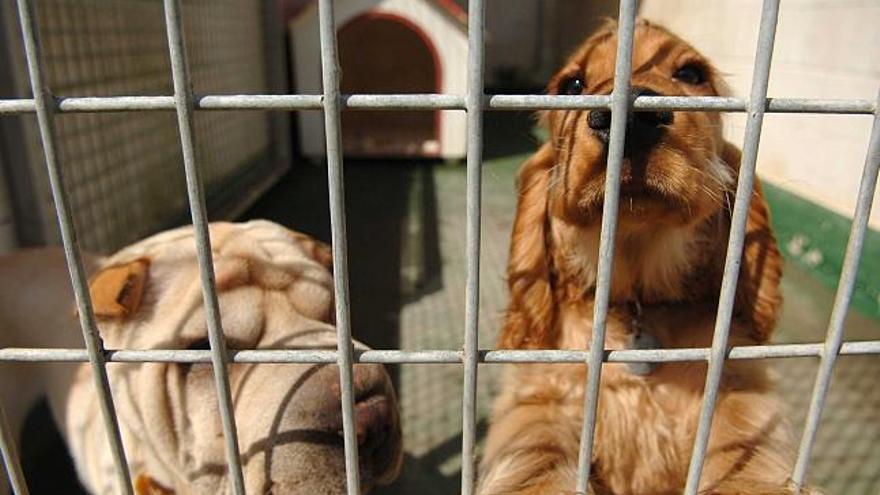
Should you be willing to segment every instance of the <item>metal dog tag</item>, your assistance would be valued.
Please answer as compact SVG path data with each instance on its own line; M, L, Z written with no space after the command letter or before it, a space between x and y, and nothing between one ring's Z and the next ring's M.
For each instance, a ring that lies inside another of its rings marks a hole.
M648 349L657 349L662 347L658 339L648 332L642 331L629 334L627 342L627 349L633 349L637 350ZM626 365L630 373L640 376L645 376L651 374L656 368L658 363L642 362L628 362Z

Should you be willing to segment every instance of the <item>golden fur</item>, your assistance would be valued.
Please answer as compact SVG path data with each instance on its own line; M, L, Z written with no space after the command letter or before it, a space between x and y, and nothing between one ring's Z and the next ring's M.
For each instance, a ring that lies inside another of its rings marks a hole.
M645 306L641 324L667 348L709 347L711 343L740 158L739 150L723 140L719 113L677 111L657 142L649 150L630 151L624 161L606 343L608 349L625 349L632 319L627 303L638 300ZM589 128L588 111L558 110L543 115L552 137L523 165L518 179L519 198L512 236L508 272L510 299L498 347L512 349L586 349L590 341L607 149ZM603 365L592 465L591 489L594 494L679 494L684 487L702 399L706 368L705 362L664 363L647 376L632 375L622 363ZM494 406L480 478L480 494L574 493L586 367L582 365L530 364L509 367ZM699 493L725 494L792 493L787 486L793 463L790 435L783 406L775 395L766 365L758 361L729 361L725 366ZM746 238L730 336L730 345L753 345L767 342L774 328L781 301L779 285L782 261L770 228L767 206L757 183L750 207ZM665 95L713 96L724 93L723 84L710 63L690 46L663 28L641 21L636 26L632 84ZM562 83L574 75L583 79L583 94L608 94L612 90L617 27L611 22L585 41L548 85L550 94L557 94ZM704 70L705 81L692 85L671 76L685 64Z

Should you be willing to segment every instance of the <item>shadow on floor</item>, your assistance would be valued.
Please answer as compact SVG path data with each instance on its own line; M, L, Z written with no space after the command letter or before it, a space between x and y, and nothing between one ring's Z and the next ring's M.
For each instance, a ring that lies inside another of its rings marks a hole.
M42 399L29 414L22 429L21 439L28 439L21 442L21 455L22 469L30 494L35 495L47 494L89 495L79 482L74 466L63 439L55 425L47 401Z
M428 452L416 457L408 453L405 455L404 462L399 478L389 486L383 487L378 487L371 492L377 495L392 495L414 493L421 495L446 495L461 492L461 473L459 468L450 472L443 472L442 467L450 459L459 459L462 446L460 434L450 436L441 444L435 446ZM488 428L487 418L479 419L476 426L476 438L483 438Z
M430 162L410 161L350 160L345 162L344 179L348 254L350 307L353 337L375 349L400 349L400 308L405 302L417 299L427 293L442 290L437 228L436 200ZM310 235L329 244L331 239L328 182L325 166L299 164L238 220L243 221L260 218L270 220ZM396 374L392 368L392 377L397 385Z
M485 124L484 135L485 146L483 155L484 161L490 161L495 159L530 153L538 150L539 142L535 135L535 130L538 123L537 112L517 111L515 112L490 112L485 114L484 120Z

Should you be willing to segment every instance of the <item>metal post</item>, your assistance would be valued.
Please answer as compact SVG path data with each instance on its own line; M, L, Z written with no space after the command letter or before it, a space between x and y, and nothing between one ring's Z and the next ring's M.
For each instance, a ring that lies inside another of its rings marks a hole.
M588 490L598 400L606 330L606 319L608 313L619 200L620 177L624 151L626 128L631 96L632 53L637 0L622 0L620 4L614 87L612 93L611 114L611 125L605 184L605 197L603 208L592 334L589 351L587 383L584 394L584 415L580 443L576 492L585 495Z
M734 208L731 220L730 234L715 327L711 354L709 359L703 401L685 489L685 495L696 495L698 489L724 364L739 274L747 221L754 184L757 155L766 103L768 85L780 0L764 0L754 67L748 114Z
M475 464L478 346L480 275L481 183L483 136L483 111L485 6L483 0L468 0L468 87L466 99L468 139L467 143L466 250L467 265L466 282L466 307L463 355L462 445L461 491L463 495L473 494L476 478Z
M398 110L467 110L466 97L446 94L354 94L341 96L340 108L377 111ZM195 97L195 111L247 110L276 110L285 111L318 110L323 108L323 95L203 95ZM607 95L485 95L482 107L486 110L503 110L507 111L561 109L607 109L612 99ZM57 100L57 111L63 113L116 112L121 111L168 111L176 109L172 96L113 96L109 97L64 97ZM632 102L632 111L677 110L744 113L748 111L748 102L740 98L723 96L638 96ZM847 100L792 98L768 98L765 103L765 113L796 113L855 115L873 115L876 108L876 101L859 99ZM0 99L0 115L34 113L36 109L32 99Z
M80 323L100 405L101 415L114 461L121 493L132 495L132 486L124 451L120 430L111 392L102 343L97 327L93 311L84 268L62 174L56 154L54 101L44 77L34 9L30 0L18 0L18 8L29 75L51 191L58 219L65 256L72 283Z
M333 265L336 307L337 346L338 350L337 362L339 368L345 461L348 495L360 495L358 451L354 418L353 369L353 349L350 324L347 249L343 170L342 165L342 147L339 82L340 76L332 0L319 0L319 18L326 146L328 166L329 196L331 220Z
M387 350L354 350L353 361L359 363L408 364L461 364L465 361L461 350ZM333 350L280 349L229 350L229 361L235 363L289 363L300 364L337 363L339 354ZM491 364L512 363L539 363L584 364L589 358L589 350L494 350L480 349L477 358L479 363ZM710 357L711 348L684 348L680 349L638 349L605 351L604 362L613 363L648 362L653 363L705 361ZM142 363L147 362L180 363L211 363L211 350L200 350L151 349L147 350L105 350L107 362ZM824 344L812 343L740 346L731 347L727 359L732 360L746 360L809 357L821 357ZM88 362L88 355L85 349L37 348L0 348L0 362ZM863 355L880 354L880 340L842 342L839 355Z
M857 203L846 251L841 275L831 315L826 339L803 434L793 475L796 491L800 489L805 480L811 452L829 389L833 369L842 345L844 325L855 284L872 207L872 201L875 193L880 165L880 111L875 116L859 190ZM878 102L880 102L880 92L878 92Z
M180 0L165 0L164 5L169 51L174 87L174 99L180 135L188 198L196 240L202 290L206 316L212 366L214 374L225 443L231 489L235 495L244 495L245 491L230 389L227 361L227 351L221 321L215 281L209 230L202 182L197 162L193 124L193 96L181 23Z

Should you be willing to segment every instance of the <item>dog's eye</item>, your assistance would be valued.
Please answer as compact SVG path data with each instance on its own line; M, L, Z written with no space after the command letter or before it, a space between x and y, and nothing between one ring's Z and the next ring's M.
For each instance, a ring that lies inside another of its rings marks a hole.
M559 94L566 95L578 95L582 94L584 87L584 83L581 77L577 76L573 76L567 78L562 81L559 87Z
M707 79L706 69L702 65L695 63L688 63L676 70L673 75L674 78L687 84L694 85L699 85L704 83Z

